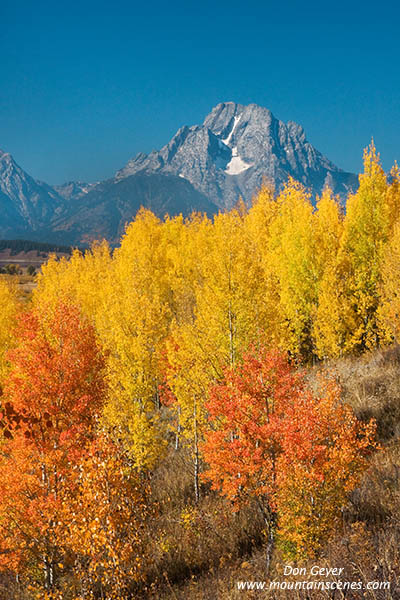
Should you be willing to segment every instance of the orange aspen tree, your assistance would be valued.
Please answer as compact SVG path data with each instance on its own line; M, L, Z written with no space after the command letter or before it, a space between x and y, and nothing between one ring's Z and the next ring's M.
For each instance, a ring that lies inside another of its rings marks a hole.
M226 370L224 381L212 387L208 404L210 426L202 449L208 468L204 476L213 486L237 506L251 498L256 498L264 516L267 528L267 568L270 564L276 528L287 556L311 555L337 528L347 493L356 486L366 465L365 457L374 447L374 422L364 425L357 421L350 408L341 405L338 388L329 383L321 387L321 395L314 395L306 386L305 375L295 371L282 354L263 350L246 354L242 362Z
M82 600L94 598L97 594L110 600L123 600L131 598L142 578L146 560L146 524L150 516L154 516L149 507L149 485L133 466L122 447L116 445L105 432L100 432L88 446L80 461L74 467L70 485L65 488L56 526L56 536L65 550L64 563L59 566L66 577L62 584L62 590Z
M61 304L52 312L40 315L35 311L20 316L16 347L8 355L10 369L3 391L1 420L4 440L0 447L0 464L2 476L0 480L0 568L11 570L25 577L40 590L50 591L56 584L59 573L58 565L62 552L56 536L56 527L63 491L68 484L71 469L80 459L87 441L94 435L94 429L105 395L104 364L92 326L82 319L77 308Z

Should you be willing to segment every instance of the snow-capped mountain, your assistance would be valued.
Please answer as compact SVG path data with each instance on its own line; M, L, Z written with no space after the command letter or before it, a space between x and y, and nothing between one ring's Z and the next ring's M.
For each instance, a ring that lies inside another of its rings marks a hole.
M335 192L345 197L348 192L356 189L358 182L356 175L340 170L309 143L302 127L293 122L285 123L275 118L269 110L255 104L245 105L229 102L218 104L205 119L202 125L183 126L161 150L147 154L140 153L112 178L103 182L92 184L71 182L58 186L50 186L34 179L19 167L10 154L0 151L0 237L14 237L63 243L82 244L103 236L116 243L125 226L142 206L148 207L160 217L182 213L186 216L193 210L211 213L233 207L241 196L248 204L265 179L273 182L278 190L292 176L311 190L315 197L328 183Z
M157 173L171 173L186 179L220 208L231 208L241 196L248 204L265 177L276 184L278 190L290 175L311 189L314 194L319 193L328 182L335 191L343 195L357 186L358 180L354 174L344 172L327 159L307 141L303 127L293 122L285 123L275 118L271 111L255 104L245 105L229 102L218 104L205 119L203 124L190 127L183 126L167 145L159 151L154 151L148 155L141 153L129 161L125 167L115 175L118 180L139 172Z

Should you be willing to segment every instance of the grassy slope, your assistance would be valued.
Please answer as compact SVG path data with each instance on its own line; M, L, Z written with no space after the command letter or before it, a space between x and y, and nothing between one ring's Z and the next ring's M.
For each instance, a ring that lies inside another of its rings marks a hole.
M376 417L380 442L385 448L374 457L359 489L353 493L343 515L343 529L338 537L327 545L322 556L309 562L308 566L315 564L323 566L344 567L342 581L391 581L391 591L349 592L346 598L370 598L376 600L400 597L400 546L400 349L391 349L358 359L352 358L335 361L310 371L310 380L314 378L318 371L328 371L338 377L343 389L343 399L351 405L358 417L364 419ZM264 559L262 547L262 523L255 507L236 515L221 500L205 489L199 508L194 509L189 526L182 526L182 515L185 505L194 506L191 485L190 456L182 451L170 456L156 474L154 486L160 502L161 512L158 528L169 544L173 541L173 551L169 548L164 557L157 552L152 578L159 582L151 598L203 600L232 600L238 598L295 598L313 600L334 597L326 592L317 591L245 592L236 590L237 580L265 580ZM285 579L282 575L284 560L277 550L270 578ZM336 599L344 597L337 592Z

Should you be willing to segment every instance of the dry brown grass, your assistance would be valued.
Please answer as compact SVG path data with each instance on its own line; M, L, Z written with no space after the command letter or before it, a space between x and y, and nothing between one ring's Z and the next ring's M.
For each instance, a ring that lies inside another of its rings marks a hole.
M377 351L371 354L358 358L343 359L327 364L324 368L335 374L343 390L343 400L352 406L358 418L365 420L375 418L377 422L379 440L386 444L391 440L399 438L400 434L400 348L396 346L385 351Z
M192 581L202 574L215 571L225 564L236 560L240 557L249 556L253 550L261 545L263 540L263 519L255 504L239 511L232 510L232 506L206 486L202 485L200 502L196 504L194 498L193 476L189 450L181 449L177 452L172 450L154 474L152 482L154 500L158 508L158 516L153 525L152 566L148 573L148 581L153 583L153 597L158 597L160 590L185 581Z
M372 457L370 467L357 490L352 493L343 516L343 526L336 539L330 541L317 559L301 564L309 569L313 564L330 567L344 567L341 581L360 582L364 588L371 581L390 582L390 589L338 592L316 591L238 591L237 581L262 581L266 579L264 555L262 547L262 524L251 519L257 514L251 506L245 515L227 522L225 526L231 529L229 534L222 523L218 527L211 516L215 507L222 506L224 502L213 496L203 499L200 510L204 510L210 519L209 526L200 526L205 541L200 543L192 536L185 534L180 525L170 529L171 534L177 536L177 546L173 553L181 567L175 571L169 567L172 555L166 558L163 580L149 597L170 600L232 600L247 598L317 600L335 599L358 600L362 598L373 600L400 599L400 349L396 347L385 351L379 351L363 357L337 360L314 368L310 374L310 383L316 383L316 373L328 374L338 380L343 390L342 399L352 406L358 418L367 421L372 417L376 419L378 437L383 449ZM190 501L190 475L182 470L178 476L180 492L174 486L175 479L170 480L169 466L166 462L164 473L160 477L166 480L174 499L172 503L177 515L182 502ZM277 550L269 579L281 579L284 560ZM247 535L252 540L243 553L242 541ZM246 526L246 535L239 530ZM203 554L208 548L207 560ZM182 476L189 479L183 484ZM290 576L291 581L300 579ZM182 458L174 457L178 463ZM214 538L211 530L215 526Z

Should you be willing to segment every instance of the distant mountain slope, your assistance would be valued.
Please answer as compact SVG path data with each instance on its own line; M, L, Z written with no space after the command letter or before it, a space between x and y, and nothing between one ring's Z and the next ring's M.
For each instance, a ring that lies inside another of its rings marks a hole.
M58 244L86 245L95 239L106 237L112 243L117 242L127 223L133 219L141 206L147 207L160 216L182 214L187 217L192 211L201 211L211 215L217 212L218 208L186 180L167 173L148 174L144 173L128 177L123 180L112 179L96 184L85 184L78 182L70 182L60 186L53 187L32 178L17 164L11 155L0 151L0 238L31 239L37 241L46 241Z
M11 256L17 255L18 253L25 252L29 252L33 251L39 253L44 253L48 254L53 253L71 254L73 249L71 246L65 246L52 244L43 242L43 243L34 241L19 239L10 240L2 239L0 241L0 253L8 249Z
M194 210L210 214L233 207L241 196L248 205L265 178L273 182L279 190L290 176L300 181L316 195L328 184L334 191L344 197L359 186L357 176L339 169L308 142L303 127L293 122L284 123L275 118L271 111L255 104L245 105L228 102L218 104L205 119L202 125L183 126L166 146L147 155L140 153L111 179L95 184L72 182L53 187L34 179L19 167L10 154L0 151L0 237L33 239L61 244L86 244L94 239L104 237L115 243L123 231L126 223L132 220L141 206L149 208L162 218L167 213L172 216L181 213L187 215Z
M187 216L194 211L205 212L211 216L219 210L204 195L199 192L187 181L173 175L140 173L120 180L109 180L98 185L81 198L79 206L71 206L69 210L53 221L52 226L53 239L66 239L73 243L88 243L93 240L105 238L112 242L117 242L124 231L125 225L131 221L141 206L150 209L159 216L182 214Z
M86 194L98 184L92 183L89 184L80 182L73 182L67 182L61 185L53 186L54 190L62 197L67 200L77 200Z

